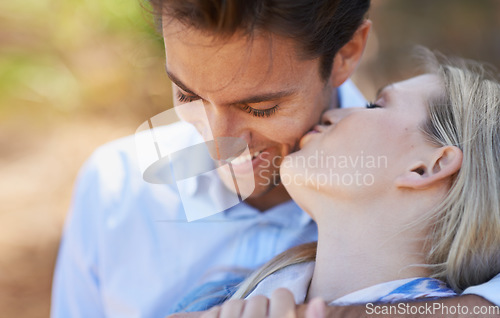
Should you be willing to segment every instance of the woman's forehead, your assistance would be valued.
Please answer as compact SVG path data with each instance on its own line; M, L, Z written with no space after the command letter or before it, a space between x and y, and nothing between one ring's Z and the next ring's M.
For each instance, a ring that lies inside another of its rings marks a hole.
M395 99L402 99L426 101L435 96L439 95L443 89L442 83L438 75L432 74L425 74L416 76L406 80L388 85L380 91L379 96L388 100Z

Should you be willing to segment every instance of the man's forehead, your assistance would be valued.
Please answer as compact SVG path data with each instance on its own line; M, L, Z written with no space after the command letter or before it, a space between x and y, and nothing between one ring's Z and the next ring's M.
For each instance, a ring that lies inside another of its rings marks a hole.
M165 35L166 63L167 71L182 83L194 93L202 94L198 91L215 92L237 86L241 89L256 89L262 85L270 86L268 91L283 90L285 86L290 86L308 76L311 71L317 70L314 61L304 61L297 58L293 49L293 42L288 42L278 38L260 37L255 37L251 39L234 37L230 39L215 40L211 37L200 32L189 31L189 37L181 32ZM280 87L271 87L275 85Z
M196 53L196 51L201 51L207 59L226 54L225 58L233 59L232 53L238 52L234 57L249 55L256 56L262 63L274 56L273 60L289 60L295 62L299 62L303 60L303 54L300 54L296 40L278 35L267 31L261 31L257 29L250 34L244 31L237 31L230 35L220 34L208 31L198 29L192 26L187 25L175 19L171 19L168 23L163 25L163 35L166 45L171 44L176 44L191 48L190 53Z

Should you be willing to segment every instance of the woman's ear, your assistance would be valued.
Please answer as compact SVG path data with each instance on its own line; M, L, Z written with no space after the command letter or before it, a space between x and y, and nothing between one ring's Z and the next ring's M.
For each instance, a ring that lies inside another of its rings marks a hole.
M461 150L455 146L444 146L437 149L431 153L427 162L423 161L417 162L409 167L407 171L396 178L396 186L405 188L422 189L429 188L448 179L460 170L463 155Z
M362 56L367 40L372 23L370 20L365 20L359 27L350 41L341 48L337 53L334 58L332 70L330 77L330 79L334 87L338 87L348 79L357 67Z

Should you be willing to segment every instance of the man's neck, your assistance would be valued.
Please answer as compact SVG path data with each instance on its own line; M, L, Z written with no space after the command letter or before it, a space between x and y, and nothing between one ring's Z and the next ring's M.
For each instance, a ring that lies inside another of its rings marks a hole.
M262 195L257 197L251 197L246 199L245 202L249 205L257 209L262 212L263 212L273 207L290 200L290 196L282 184L278 185L280 186L275 187L269 191Z

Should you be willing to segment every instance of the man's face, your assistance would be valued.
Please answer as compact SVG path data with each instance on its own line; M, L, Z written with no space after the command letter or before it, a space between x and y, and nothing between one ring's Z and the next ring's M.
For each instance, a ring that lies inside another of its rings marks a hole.
M332 100L336 100L330 81L323 81L319 74L319 59L307 60L298 57L295 43L290 39L286 39L273 35L255 34L251 39L241 34L236 34L228 39L215 38L211 35L192 28L188 28L176 21L165 21L163 30L165 43L167 72L173 83L174 105L201 100L204 106L213 137L240 137L248 143L251 157L233 160L234 173L244 174L250 159L254 172L247 177L255 179L255 189L251 197L257 197L267 192L279 183L279 167L284 156L297 149L300 138L318 122L323 111L329 107ZM230 176L221 176L224 182L233 182Z

